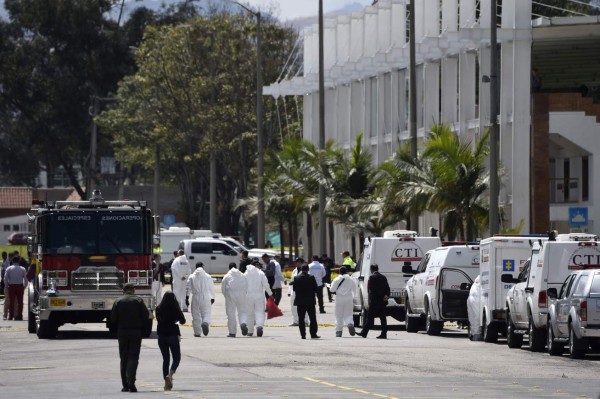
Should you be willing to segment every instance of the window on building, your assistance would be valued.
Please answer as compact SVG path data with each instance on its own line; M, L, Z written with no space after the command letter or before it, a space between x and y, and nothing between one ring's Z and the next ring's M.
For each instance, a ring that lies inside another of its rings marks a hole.
M13 225L12 226L12 231L19 231L19 225L17 224Z
M10 232L10 227L12 226L8 225L3 225L3 231L8 232Z
M385 73L383 79L383 92L384 96L383 101L383 128L385 134L391 133L392 108L392 104L391 87L392 83L391 73Z
M377 136L378 132L378 86L376 77L372 77L370 80L370 94L369 98L370 102L370 113L369 117L370 125L370 136Z

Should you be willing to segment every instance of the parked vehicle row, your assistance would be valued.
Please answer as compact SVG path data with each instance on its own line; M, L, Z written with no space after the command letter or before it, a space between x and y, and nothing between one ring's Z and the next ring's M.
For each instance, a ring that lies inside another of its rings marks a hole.
M405 322L406 332L413 333L423 330L430 335L437 335L442 331L445 322L455 322L462 326L469 326L469 338L497 343L499 336L505 337L509 348L520 348L527 336L531 351L540 352L546 350L552 355L561 355L566 347L571 358L582 358L589 350L600 351L600 251L597 235L578 233L556 235L498 235L485 239L478 243L444 246L438 237L418 237L414 231L395 231L378 238L367 239L354 276L358 281L354 308L356 325L365 320L368 306L366 289L372 263L379 264L381 273L387 276L393 291L387 314Z

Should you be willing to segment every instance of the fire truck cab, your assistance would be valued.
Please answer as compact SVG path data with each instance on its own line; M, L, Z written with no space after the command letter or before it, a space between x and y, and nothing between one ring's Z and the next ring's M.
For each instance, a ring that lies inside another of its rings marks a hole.
M35 201L29 215L32 238L29 247L33 261L36 265L36 276L29 288L29 333L37 333L39 338L52 338L56 336L58 328L67 323L94 323L105 322L109 331L114 332L118 326L111 325L109 318L113 303L121 296L124 284L133 283L136 287L136 294L142 298L151 314L144 327L143 336L151 335L155 302L151 292L152 278L152 250L158 238L159 225L144 201L105 201L96 189L90 200L84 201Z

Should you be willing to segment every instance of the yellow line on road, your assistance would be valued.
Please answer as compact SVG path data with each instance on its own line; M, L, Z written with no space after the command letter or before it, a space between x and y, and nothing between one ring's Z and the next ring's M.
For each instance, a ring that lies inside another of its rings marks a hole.
M27 331L27 328L0 328L0 332L17 331Z
M323 385L334 388L361 393L367 395L388 399L400 399L397 397L391 396L372 392L362 389L343 386L328 382L315 379L308 377L304 377L305 380Z

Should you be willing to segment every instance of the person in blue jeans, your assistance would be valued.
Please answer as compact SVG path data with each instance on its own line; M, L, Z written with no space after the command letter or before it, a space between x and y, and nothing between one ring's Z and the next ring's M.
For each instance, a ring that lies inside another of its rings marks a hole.
M181 359L180 342L180 332L178 324L186 324L186 319L174 294L172 291L167 291L164 295L160 304L156 309L158 343L163 359L163 376L165 381L164 390L169 392L173 386L173 377L179 365ZM170 365L170 358L172 354L173 361Z

